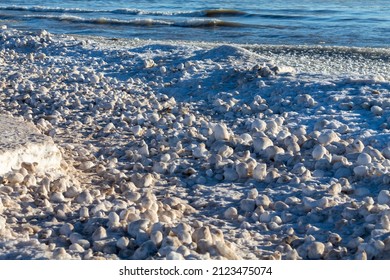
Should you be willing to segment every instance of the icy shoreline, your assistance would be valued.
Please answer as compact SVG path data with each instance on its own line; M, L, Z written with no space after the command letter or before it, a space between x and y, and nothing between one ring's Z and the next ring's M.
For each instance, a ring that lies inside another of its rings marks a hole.
M390 124L389 49L374 49L320 48L317 53L306 47L229 46L225 45L109 40L52 35L45 32L30 34L4 28L0 33L0 110L33 122L58 145L67 164L62 166L65 175L60 178L21 169L14 172L35 178L11 183L5 179L0 188L0 259L309 259L389 259L390 245L390 175L390 149L388 145Z

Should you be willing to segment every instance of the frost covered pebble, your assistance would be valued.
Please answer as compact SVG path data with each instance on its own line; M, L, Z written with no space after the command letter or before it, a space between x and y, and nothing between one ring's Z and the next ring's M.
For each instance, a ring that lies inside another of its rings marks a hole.
M60 234L67 236L69 236L72 232L74 228L73 224L67 223L65 224L61 227L59 233L60 231Z
M63 248L57 248L53 253L53 259L58 260L68 260L72 259L71 255L67 253L65 249Z
M373 106L372 106L370 110L371 110L371 111L374 115L379 116L383 114L383 109L380 107L376 105L375 105Z
M378 195L378 203L381 204L385 204L390 206L390 191L388 190L381 190L379 194Z
M359 177L364 177L368 175L369 171L368 167L364 165L360 165L355 167L354 168L353 170L355 175Z
M316 259L320 259L324 253L325 247L325 246L323 243L319 242L312 242L308 247L308 255L309 259L315 260Z
M266 177L267 173L267 168L266 164L262 163L258 163L260 164L257 164L252 173L253 178L257 179L258 180L262 180Z
M358 157L356 162L358 166L359 165L367 165L371 163L372 159L372 158L369 154L365 153L360 153Z
M120 218L118 214L114 212L110 212L108 216L109 221L107 225L111 228L119 227L120 225Z
M173 251L169 253L166 257L167 260L184 260L184 259L183 255L177 252L173 252Z
M253 130L260 131L264 131L266 129L267 125L265 121L260 119L255 119L251 124L251 129Z
M226 124L222 123L218 123L220 124L216 124L213 128L213 134L216 140L227 140L230 138L230 134L227 128Z
M107 234L106 229L102 227L98 227L93 233L92 236L92 240L96 241L101 240L107 238Z
M390 159L390 147L387 147L383 149L382 152L383 156L387 159Z
M257 206L261 206L265 208L268 208L270 206L271 202L271 201L267 195L259 195L255 200L255 202Z
M128 238L123 236L119 238L116 243L116 246L121 249L126 249L130 242Z
M320 145L318 145L313 149L312 156L315 160L318 160L324 157L324 156L327 152L326 148Z
M229 207L229 208L225 210L224 215L225 218L229 220L231 220L237 218L238 213L237 209L233 207Z
M267 149L268 147L272 147L273 145L273 144L272 140L267 137L263 137L265 136L261 137L255 138L253 143L254 147L254 151L258 153L260 153Z
M339 139L338 135L333 131L331 130L329 131L327 131L320 134L318 138L319 143L326 146L327 145L335 141L338 141Z
M251 212L255 209L256 205L256 203L254 199L245 199L240 202L240 206L242 210L247 212Z
M79 253L83 253L85 250L82 246L76 243L73 244L72 243L69 247L69 250L75 252Z
M7 180L10 184L14 185L15 184L19 184L23 182L24 181L24 177L23 174L22 174L18 172L14 173L12 173L7 176Z
M3 232L5 230L6 226L6 219L4 217L0 216L0 232Z

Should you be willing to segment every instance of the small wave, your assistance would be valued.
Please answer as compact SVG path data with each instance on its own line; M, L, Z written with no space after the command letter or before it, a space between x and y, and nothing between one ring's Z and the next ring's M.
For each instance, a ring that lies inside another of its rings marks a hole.
M62 13L93 13L98 11L96 10L90 9L70 8L53 7L39 6L18 6L12 5L14 6L0 6L0 10L9 11L20 11L41 12Z
M104 12L116 14L144 15L157 16L174 16L195 17L207 17L240 16L247 15L247 13L242 11L231 9L214 9L195 11L158 11L142 10L136 9L123 8L119 9L104 11L98 11L100 12Z
M200 16L200 13L191 11L174 11L176 12L170 11L153 11L134 9L122 8L120 9L110 10L105 12L116 14L122 14L137 15L164 16L191 16L199 14Z
M201 13L189 11L181 11L177 12L167 11L151 11L136 9L122 8L110 10L96 9L67 8L57 7L35 6L19 6L13 5L11 6L0 6L0 10L7 11L22 11L29 12L52 13L66 13L70 14L75 13L81 14L82 13L106 13L111 14L134 15L148 15L163 16L186 15L195 15Z
M65 21L73 23L85 23L89 24L112 25L119 25L142 26L156 26L161 25L166 26L189 27L195 28L198 27L241 27L246 25L240 23L224 21L216 19L194 19L181 21L167 20L163 20L147 18L140 18L128 20L124 20L109 18L102 17L98 18L85 18L77 16L71 15L47 15L42 14L38 15L25 15L24 18L46 19L50 20Z
M214 19L213 20L201 19L191 19L193 20L189 20L180 22L175 22L174 26L187 27L241 27L250 26L241 23L235 22L226 21Z
M231 9L211 9L209 10L204 10L200 13L204 15L202 16L209 17L214 17L231 16L240 16L247 15L247 13L239 10Z
M0 6L0 10L7 11L25 11L29 12L52 13L97 13L119 14L126 15L148 15L163 16L186 15L190 16L193 15L201 15L201 12L185 11L150 11L137 9L123 8L115 9L111 10L97 9L92 9L70 8L55 7L37 6L19 6L13 5L11 6Z
M272 13L278 12L279 13L300 14L332 14L341 13L341 11L340 10L326 9L302 9L287 8L283 9L264 9L261 11L265 12Z
M138 9L133 9L123 8L111 10L95 9L68 8L57 7L35 6L18 6L14 5L12 6L0 6L0 10L7 11L25 11L29 12L52 13L79 13L77 14L86 13L109 13L113 14L144 15L175 15L177 12L168 12L150 11L146 11Z
M247 15L247 13L239 10L229 9L210 9L198 11L155 11L145 10L126 8L122 8L110 10L89 9L75 8L52 7L40 6L19 6L13 5L11 6L0 6L0 10L7 11L25 11L30 12L53 13L76 13L80 14L83 13L104 13L115 14L130 15L171 16L203 17L217 17L242 16Z
M60 16L52 15L26 15L25 18L45 19L61 21L65 21L75 23L87 23L91 24L112 25L139 25L143 26L156 25L172 25L172 22L168 21L149 19L144 19L124 20L108 18L103 17L97 18L85 18L77 16L69 15L58 15Z
M291 19L295 20L296 19L303 19L307 18L307 16L299 15L280 14L254 14L251 16L253 16L270 19L287 19L285 20Z
M333 14L340 13L342 12L338 10L326 9L316 9L314 10L310 10L311 13L320 14Z

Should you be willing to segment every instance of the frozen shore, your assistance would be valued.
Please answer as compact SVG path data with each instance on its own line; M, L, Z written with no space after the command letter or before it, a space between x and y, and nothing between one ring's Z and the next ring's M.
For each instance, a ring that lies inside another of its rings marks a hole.
M53 140L60 149L63 160L60 171L37 172L23 165L4 175L0 184L0 259L323 259L390 259L390 50L357 48L244 46L181 42L127 41L123 40L52 35L46 32L30 33L7 29L4 25L0 32L0 113L24 118ZM17 181L8 178L23 178Z

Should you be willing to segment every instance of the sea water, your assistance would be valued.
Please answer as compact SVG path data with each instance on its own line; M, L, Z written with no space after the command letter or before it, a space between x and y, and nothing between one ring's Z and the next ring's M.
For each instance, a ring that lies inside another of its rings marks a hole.
M43 29L56 33L105 36L112 38L133 38L163 40L186 40L258 44L285 45L324 45L370 47L390 47L390 0L244 0L140 0L136 1L122 0L0 0L0 23L13 27L32 30Z

